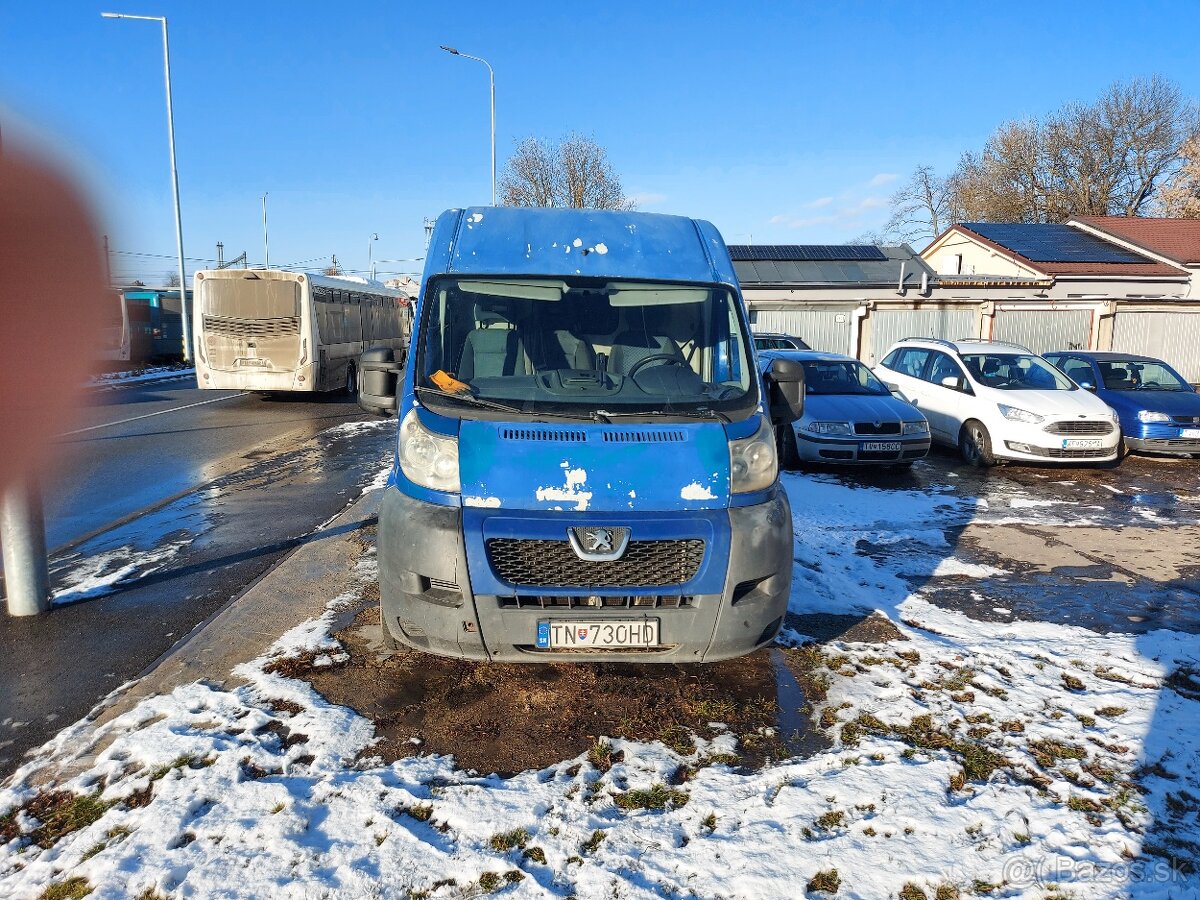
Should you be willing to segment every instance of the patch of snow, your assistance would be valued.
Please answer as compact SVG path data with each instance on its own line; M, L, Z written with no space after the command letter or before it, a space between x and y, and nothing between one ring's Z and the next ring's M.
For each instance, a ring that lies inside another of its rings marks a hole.
M121 585L130 583L159 570L193 541L191 537L165 543L150 550L138 551L130 546L124 546L80 559L63 575L61 587L54 591L52 602L56 605L65 605L106 595Z

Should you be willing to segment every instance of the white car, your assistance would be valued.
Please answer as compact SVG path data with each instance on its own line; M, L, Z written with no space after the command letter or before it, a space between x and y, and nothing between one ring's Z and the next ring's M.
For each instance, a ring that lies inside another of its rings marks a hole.
M1074 461L1107 462L1117 458L1121 437L1117 414L1102 401L1027 348L1002 342L908 338L895 344L875 369L876 376L920 409L929 421L932 441L957 447L966 462L987 467L1002 459L1043 462Z

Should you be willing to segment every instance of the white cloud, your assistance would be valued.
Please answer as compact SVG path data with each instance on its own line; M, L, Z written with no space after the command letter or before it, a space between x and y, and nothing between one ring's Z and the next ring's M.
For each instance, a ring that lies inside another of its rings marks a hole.
M868 186L877 187L887 184L897 179L898 175L894 173L878 173L868 182Z
M642 208L659 205L668 200L667 195L655 192L638 192L629 196L627 199L633 202L638 208Z
M819 208L827 206L833 202L834 198L830 196L824 196L816 199L805 205L809 208Z
M858 205L857 210L867 210L885 207L889 204L886 198L875 196L871 196L863 199Z

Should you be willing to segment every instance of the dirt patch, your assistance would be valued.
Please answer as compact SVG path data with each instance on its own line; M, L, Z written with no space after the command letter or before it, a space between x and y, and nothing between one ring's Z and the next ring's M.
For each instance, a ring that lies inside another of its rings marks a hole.
M876 614L862 615L807 614L801 615L788 613L785 624L801 634L814 638L819 643L838 641L853 643L884 643L909 640L887 616Z
M779 723L795 722L801 708L821 686L811 677L820 655L789 652L773 659L769 650L725 662L705 665L583 664L503 665L445 659L408 649L386 650L380 637L378 606L362 608L350 624L333 633L349 657L337 670L311 669L298 673L331 702L349 706L373 721L382 740L367 751L388 761L418 754L452 754L462 768L508 775L530 768L541 768L588 751L603 737L661 741L685 756L695 752L692 735L711 738L728 730L738 737L738 756L707 760L749 766L798 754L795 729L784 730ZM779 689L781 659L790 685L800 685L800 691Z

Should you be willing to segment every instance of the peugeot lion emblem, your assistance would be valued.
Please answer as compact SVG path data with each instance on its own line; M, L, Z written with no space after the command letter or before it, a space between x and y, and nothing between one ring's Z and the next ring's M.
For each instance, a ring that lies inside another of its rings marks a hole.
M568 528L568 537L573 550L580 559L588 561L612 561L622 558L628 545L630 531L629 527L609 527L577 526Z

